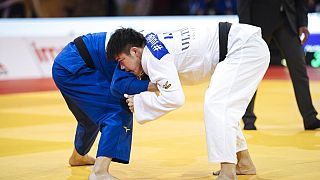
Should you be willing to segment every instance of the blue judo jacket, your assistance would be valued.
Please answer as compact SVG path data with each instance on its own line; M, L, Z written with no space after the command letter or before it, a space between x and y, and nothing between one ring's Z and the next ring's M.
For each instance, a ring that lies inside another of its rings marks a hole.
M89 151L97 135L97 131L100 130L101 135L98 147L97 156L112 157L113 161L124 163L128 163L130 156L132 137L132 122L133 116L123 98L123 93L132 94L136 94L147 90L149 80L143 81L139 80L132 74L127 72L121 71L116 61L107 60L105 47L106 33L97 33L93 34L88 34L82 37L92 59L95 68L90 68L86 65L74 43L70 42L59 54L56 58L52 68L52 74L54 81L66 100L69 107L70 108L69 104L76 105L76 111L71 109L78 121L78 124L74 143L76 149L84 155Z
M100 120L108 118L120 119L127 118L132 119L132 115L123 99L123 94L136 94L147 90L149 81L148 80L140 81L131 73L120 70L119 66L116 61L106 59L105 41L106 37L106 32L102 33L97 33L84 35L82 38L92 58L95 68L95 69L89 68L81 57L74 43L70 42L56 58L53 67L52 76L61 92L61 93L69 97L93 120L99 125Z

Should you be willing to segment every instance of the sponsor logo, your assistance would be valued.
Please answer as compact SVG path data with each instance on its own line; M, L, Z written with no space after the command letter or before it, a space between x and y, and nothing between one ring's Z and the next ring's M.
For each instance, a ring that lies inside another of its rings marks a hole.
M179 30L181 34L181 42L182 48L181 50L183 51L189 48L190 44L190 32L189 28L184 28Z
M171 87L171 83L170 85L168 81L166 81L166 82L163 86L164 89L167 89Z
M37 58L40 63L48 63L53 62L56 56L61 52L62 48L52 47L41 47L37 46L35 42L32 42L31 45Z
M314 53L314 59L311 60L311 66L315 68L319 68L320 66L320 50Z
M123 126L123 128L124 128L126 133L132 129L127 128L129 127Z

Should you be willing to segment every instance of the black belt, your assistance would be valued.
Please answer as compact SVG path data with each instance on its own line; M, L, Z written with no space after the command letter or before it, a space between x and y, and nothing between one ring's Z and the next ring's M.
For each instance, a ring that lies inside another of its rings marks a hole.
M228 35L232 24L228 22L219 22L219 62L223 61L226 57L227 52L228 40Z
M93 61L85 44L83 41L82 36L77 37L74 41L74 42L79 52L81 57L82 57L86 64L89 68L95 69L95 67Z

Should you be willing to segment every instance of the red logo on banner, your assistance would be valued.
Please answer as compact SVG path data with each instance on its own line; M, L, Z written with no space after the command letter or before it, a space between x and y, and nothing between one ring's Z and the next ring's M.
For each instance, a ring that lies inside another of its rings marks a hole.
M4 75L8 74L8 72L6 68L3 64L0 63L0 75Z
M35 54L36 52L37 57L40 62L40 63L44 63L53 62L55 58L60 52L62 49L63 48L51 47L37 47L35 42L32 42L32 46L34 50Z

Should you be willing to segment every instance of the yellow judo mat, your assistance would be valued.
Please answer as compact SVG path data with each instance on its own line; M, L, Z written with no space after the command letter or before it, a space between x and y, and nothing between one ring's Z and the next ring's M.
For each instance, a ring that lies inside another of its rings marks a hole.
M0 179L13 180L19 179L28 180L44 179L49 180L63 179L74 180L88 179L87 178L93 166L72 167L68 166L68 158L72 151L76 122L58 91L51 91L47 92L27 93L0 95ZM186 103L183 107L153 122L144 125L134 124L134 132L130 165L112 163L110 169L111 173L118 178L126 180L148 180L193 179L198 180L215 179L211 171L219 169L219 165L208 163L203 116L203 100L206 84L196 86L185 87ZM248 176L240 175L238 179L276 180L283 179L289 180L296 179L320 179L320 130L310 131L304 131L302 119L299 113L295 100L292 85L288 80L263 80L259 88L255 111L258 117L256 124L259 131L244 131L252 158L257 168L257 175ZM320 112L320 81L311 81L311 91L315 108ZM97 145L97 141L89 154L95 156Z

